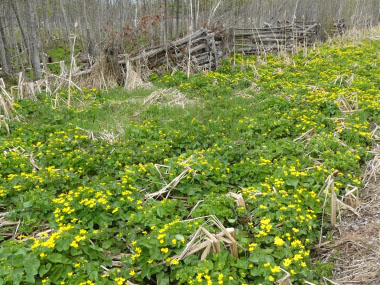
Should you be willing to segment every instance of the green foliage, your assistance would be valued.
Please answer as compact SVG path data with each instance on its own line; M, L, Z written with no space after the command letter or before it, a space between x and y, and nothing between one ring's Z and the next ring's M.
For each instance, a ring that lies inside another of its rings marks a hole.
M66 108L67 92L60 92L57 103L54 98L40 94L37 102L25 100L15 103L14 107L22 120L10 122L11 134L0 128L0 203L5 205L9 220L22 220L16 239L3 238L0 247L0 284L124 284L127 280L141 284L264 284L270 284L284 276L283 269L290 273L292 282L300 285L304 280L315 282L331 271L331 265L313 264L309 255L320 233L323 198L318 195L327 177L337 170L334 186L337 194L342 195L347 184L361 187L361 164L368 159L367 151L371 143L370 122L379 117L379 41L365 41L356 45L324 46L305 57L299 54L289 58L267 56L264 64L255 57L238 57L224 62L219 71L186 77L182 72L151 78L158 87L176 87L192 101L183 108L142 104L151 91L140 90L130 93L115 89L107 93L93 89L73 92L72 107ZM239 249L239 258L234 258L223 245L221 253L211 253L203 262L196 254L178 262L175 256L183 252L192 235L202 225L215 234L221 230L206 223L208 215L214 215L227 227L234 227L238 242L244 249ZM152 200L144 195L158 191L181 174L185 168L190 170L171 191ZM338 97L357 98L359 110L351 113L342 113ZM226 196L229 192L242 193L247 209L236 206L234 199ZM311 136L295 140L313 128Z
M64 61L68 67L70 66L71 58L71 49L63 43L61 43L55 46L49 47L48 48L46 53L52 60L52 62L56 62L58 63L50 64L48 65L50 72L57 74L61 72L59 63L57 62ZM78 45L76 45L74 53L74 56L79 52L81 51L81 47ZM78 67L84 63L77 62Z

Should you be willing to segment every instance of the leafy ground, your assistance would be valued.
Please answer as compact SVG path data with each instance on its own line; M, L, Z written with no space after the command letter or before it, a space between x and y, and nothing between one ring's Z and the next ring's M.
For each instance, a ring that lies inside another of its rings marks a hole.
M380 40L367 40L333 45L325 45L305 55L236 58L225 62L218 71L195 75L188 79L180 72L152 78L157 88L176 87L181 93L172 89L138 90L128 94L122 90L76 92L73 106L66 108L67 92L60 92L58 99L40 95L37 102L26 100L13 104L19 120L10 121L11 134L7 135L4 128L0 129L0 199L2 218L0 254L0 284L126 284L130 282L142 284L271 284L289 274L294 284L317 281L331 273L331 266L311 262L313 245L319 241L325 192L320 192L327 178L335 173L335 193L340 197L348 184L361 187L362 164L370 158L367 152L371 145L371 124L380 121ZM197 253L184 258L180 255L190 243L193 235L202 226L216 236L224 227L235 229L239 258L232 256L233 244L220 244L220 252L203 252L203 261ZM229 196L229 192L242 194L246 209ZM329 216L324 215L323 229L328 229ZM329 213L329 201L324 211Z

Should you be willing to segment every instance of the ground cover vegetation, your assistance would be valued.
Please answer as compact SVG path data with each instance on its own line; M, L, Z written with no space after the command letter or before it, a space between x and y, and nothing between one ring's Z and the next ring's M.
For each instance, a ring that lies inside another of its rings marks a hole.
M257 284L271 284L289 274L293 283L316 282L332 268L312 260L313 248L320 236L325 195L322 188L328 176L335 173L334 191L340 197L348 184L361 187L361 165L370 158L368 151L371 145L371 122L379 122L380 108L380 42L376 39L334 45L326 44L317 49L291 56L269 55L265 57L236 57L224 62L220 70L187 77L181 72L151 78L157 89L175 87L187 96L188 102L185 107L143 103L152 90L139 90L128 93L122 90L101 91L93 89L75 92L72 107L66 107L67 92L61 92L58 99L41 94L38 101L22 100L13 105L20 119L8 123L12 131L9 136L4 128L0 129L0 206L9 221L21 221L13 238L7 235L7 227L1 228L0 261L0 284L125 284L129 282L143 284ZM234 257L226 245L217 253L211 251L203 260L196 254L180 258L195 232L202 226L215 235L222 230L209 221L217 220L226 227L235 229L239 257ZM230 192L242 194L246 206L237 206ZM330 226L325 216L324 231Z

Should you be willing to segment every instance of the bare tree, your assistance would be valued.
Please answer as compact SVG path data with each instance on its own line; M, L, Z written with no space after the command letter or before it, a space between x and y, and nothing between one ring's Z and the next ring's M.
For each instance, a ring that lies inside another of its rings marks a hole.
M24 43L25 48L29 56L29 51L28 46L29 46L26 34L25 35L25 30L21 21L20 17L18 1L16 0L12 1L10 1L11 6L15 14L18 26Z
M91 57L102 52L108 41L120 37L124 52L132 52L144 46L151 45L159 45L175 37L183 36L203 26L214 27L218 25L226 27L233 25L244 27L259 27L265 23L275 24L278 20L299 21L320 21L326 30L339 20L343 19L349 24L364 22L378 23L380 15L380 5L378 0L264 0L253 1L249 0L0 0L0 53L0 59L4 71L10 67L17 70L24 66L28 67L32 66L38 78L40 73L40 54L61 46L72 48L71 34L74 30L74 23L78 22L79 26L76 32L78 41L77 45L81 44L83 50Z
M42 75L41 69L41 65L39 51L39 43L37 31L36 14L34 7L32 7L32 3L28 0L24 0L25 3L27 8L26 11L28 11L29 15L26 19L27 20L28 28L30 36L30 53L32 65L34 70L36 79L40 79Z
M59 0L60 4L60 6L64 21L66 33L67 42L68 42L70 47L72 46L71 44L70 35L71 37L70 27L69 25L67 16L66 11L64 7L64 0Z
M3 6L3 11L0 16L0 31L2 46L2 65L6 73L12 73L12 67L10 59L11 57L10 58L9 44L7 40L5 31L4 12L4 8Z
M179 23L180 7L180 0L176 0L176 30L175 32L177 36L179 33Z

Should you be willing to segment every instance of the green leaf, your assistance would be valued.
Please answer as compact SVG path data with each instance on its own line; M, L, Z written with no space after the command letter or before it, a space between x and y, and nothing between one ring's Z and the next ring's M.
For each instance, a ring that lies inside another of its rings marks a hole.
M98 251L92 248L86 246L82 248L85 253L92 259L97 259L99 255Z
M144 278L150 279L151 274L150 273L151 266L147 265L149 266L142 266L141 269L141 277Z
M160 218L161 218L165 215L164 214L161 207L157 207L157 213Z
M252 254L249 258L249 261L253 263L257 263L256 264L259 262L259 255L255 254L253 256Z
M140 245L149 249L150 249L154 247L154 244L153 246L150 240L143 240L139 242L139 246Z
M32 206L33 205L33 201L26 201L28 202L24 202L23 205L24 208L28 208Z
M28 274L25 276L25 280L26 282L34 284L35 283L35 279L34 275L30 274Z
M247 269L248 267L248 260L244 259L237 259L236 267L239 268L243 269Z
M57 242L56 249L61 252L62 251L67 251L70 247L70 240L68 239L62 239Z
M53 263L69 264L71 263L69 259L63 255L59 253L51 253L53 254L49 254L47 259Z
M64 266L64 267L62 271L62 276L64 277L68 276L68 273L71 272L72 272L72 266L67 264L65 265Z
M111 244L112 246L113 241L111 240L106 240L108 241L104 241L102 244L102 248L106 249L110 248Z
M86 269L88 276L91 280L93 280L97 281L99 278L99 264L96 262L90 262L92 263L87 263L85 267L86 267Z
M53 266L50 272L49 277L52 282L58 282L62 275L63 269L64 269L64 265L62 264L58 264Z
M42 265L39 269L39 276L42 277L47 273L52 266L52 265L53 264L49 263L45 265Z
M24 264L24 260L25 256L23 255L15 255L17 256L12 256L9 260L10 265L12 265L14 267L23 267Z
M38 273L38 269L40 266L40 260L38 259L30 258L26 258L24 261L24 265L25 271L28 275L32 275L33 276L37 274Z
M81 250L77 248L71 247L70 250L70 254L74 256L78 256L78 255L82 254L82 250Z
M299 180L294 178L290 178L286 179L286 184L295 187L293 188L297 188L297 186L299 182Z
M171 284L168 282L170 282L168 274L164 273L166 272L162 272L157 275L157 281L158 285L167 285Z
M22 268L16 268L12 273L12 278L13 280L12 285L16 285L20 284L23 278L24 273L24 269Z

